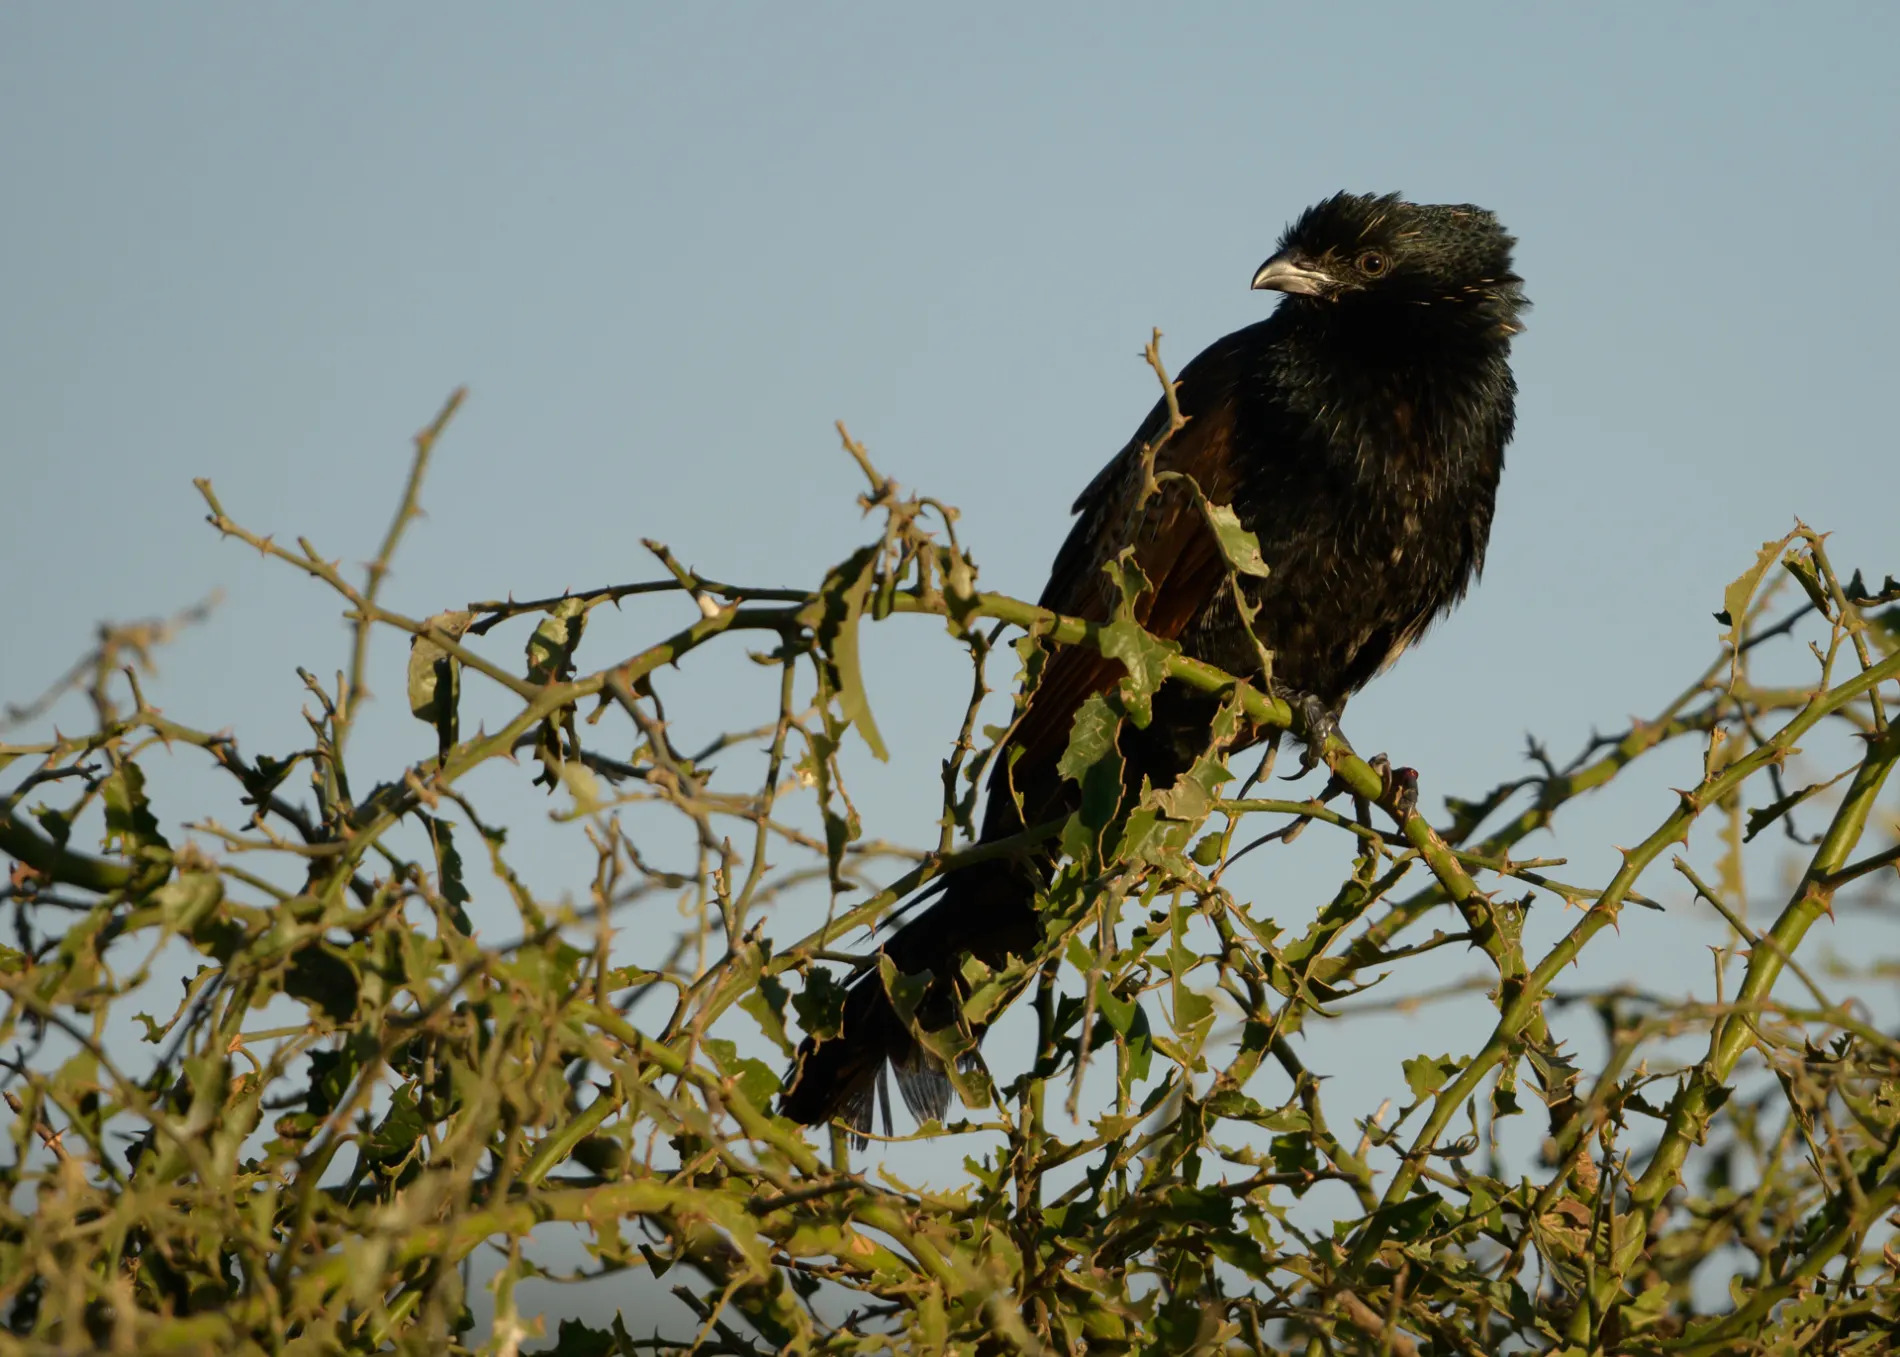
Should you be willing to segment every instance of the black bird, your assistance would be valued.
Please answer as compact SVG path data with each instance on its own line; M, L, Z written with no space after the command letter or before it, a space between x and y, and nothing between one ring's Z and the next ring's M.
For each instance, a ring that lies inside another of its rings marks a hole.
M1339 194L1303 212L1251 283L1285 295L1271 317L1217 341L1180 372L1177 402L1188 424L1162 445L1154 470L1183 472L1257 536L1268 575L1239 577L1255 611L1252 630L1272 656L1272 686L1322 726L1462 597L1483 564L1517 389L1507 359L1527 303L1511 264L1513 241L1490 212L1471 205L1418 205L1390 196ZM1040 604L1061 613L1108 622L1118 595L1104 567L1129 545L1151 587L1136 603L1135 618L1152 633L1178 641L1185 653L1240 675L1260 672L1259 652L1231 593L1230 571L1191 489L1176 478L1143 500L1142 450L1170 427L1165 398L1074 504L1077 521L1057 555ZM954 1021L958 964L967 953L994 967L1037 946L1036 889L1054 864L1047 855L1031 863L992 861L951 873L938 899L891 935L882 946L900 974L935 974L915 1016L927 1031ZM811 1125L840 1116L867 1131L887 1060L914 1115L923 1121L948 1109L949 1083L900 1022L875 967L849 987L838 1036L802 1042L780 1105L786 1116ZM990 779L982 839L997 840L1074 811L1080 793L1056 771L1079 706L1123 677L1121 664L1081 645L1053 655ZM1169 785L1206 748L1218 697L1169 682L1156 695L1148 727L1123 722L1119 737L1128 788Z

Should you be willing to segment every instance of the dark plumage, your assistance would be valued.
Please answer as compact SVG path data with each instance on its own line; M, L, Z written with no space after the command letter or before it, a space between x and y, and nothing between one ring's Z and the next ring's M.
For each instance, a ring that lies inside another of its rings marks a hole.
M1252 282L1286 295L1271 317L1217 341L1180 372L1177 401L1189 423L1160 449L1155 470L1184 472L1258 538L1269 575L1243 578L1278 693L1334 712L1460 599L1483 563L1516 395L1507 355L1526 302L1511 262L1512 239L1484 209L1342 193L1305 211ZM1040 603L1062 613L1109 621L1116 595L1103 566L1129 546L1152 587L1137 603L1136 618L1151 632L1177 640L1187 654L1240 674L1259 672L1257 652L1230 591L1228 568L1190 491L1177 479L1142 503L1141 450L1169 427L1164 400L1075 502L1077 521L1058 554ZM969 953L993 967L1036 946L1035 891L1050 860L984 863L949 875L940 898L889 937L882 948L900 973L937 975L916 1015L927 1030L953 1021L956 990L941 980ZM868 1130L884 1061L895 1066L906 1102L920 1119L944 1114L950 1090L893 1011L875 968L850 987L839 1037L802 1043L781 1104L785 1115L813 1125L838 1115ZM1054 654L991 778L982 838L994 841L1075 810L1078 789L1055 771L1078 707L1120 680L1121 665L1079 645ZM1206 746L1215 697L1168 683L1157 695L1148 727L1124 723L1119 739L1129 787L1170 784ZM1006 770L1025 812L998 790Z

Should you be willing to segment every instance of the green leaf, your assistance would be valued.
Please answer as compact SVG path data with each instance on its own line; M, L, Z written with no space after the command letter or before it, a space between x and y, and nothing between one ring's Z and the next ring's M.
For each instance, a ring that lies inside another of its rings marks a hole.
M1197 822L1207 815L1217 797L1217 789L1234 777L1217 753L1207 753L1198 757L1188 772L1177 778L1173 786L1156 794L1155 801L1162 811L1173 819Z
M1214 1012L1214 1005L1211 998L1187 987L1177 987L1174 1024L1177 1031L1185 1036L1196 1032L1211 1023Z
M735 1042L722 1038L708 1038L702 1043L722 1075L735 1081L738 1089L755 1107L769 1107L780 1086L780 1077L759 1059L739 1055Z
M310 1077L305 1096L305 1112L320 1118L328 1116L341 1102L361 1065L362 1050L352 1041L337 1049L312 1051L310 1057Z
M739 1001L739 1007L755 1019L764 1034L788 1056L792 1054L794 1049L784 1022L784 1010L790 992L775 976L761 975L755 988Z
M1310 1132L1297 1132L1292 1134L1274 1135L1270 1143L1270 1155L1276 1172L1289 1174L1304 1173L1317 1173L1319 1169L1319 1157Z
M615 1335L610 1332L594 1329L577 1320L563 1319L558 1326L555 1347L541 1350L543 1357L615 1357L623 1351Z
M161 833L146 796L144 774L136 763L127 760L120 763L99 785L104 805L106 831L104 847L133 857L149 846L169 850L169 845Z
M1822 580L1811 550L1790 551L1781 560L1782 567L1794 577L1822 617L1831 620L1833 616L1833 600Z
M1069 742L1058 764L1058 774L1077 782L1081 790L1080 805L1065 826L1061 840L1064 853L1080 862L1094 862L1101 852L1102 833L1113 820L1121 802L1123 786L1123 760L1116 745L1117 717L1108 700L1096 693L1083 702L1072 723Z
M1116 558L1104 564L1103 569L1109 576L1115 587L1118 600L1115 609L1115 619L1133 622L1134 609L1141 596L1151 589L1151 582L1136 560L1135 547L1124 547Z
M1508 1087L1501 1081L1493 1090L1491 1102L1492 1117L1496 1119L1520 1114L1523 1110L1517 1099L1514 1085Z
M1202 509L1224 558L1235 573L1264 578L1271 573L1262 557L1257 536L1243 527L1231 506L1212 502L1199 495Z
M1384 1232L1399 1243L1409 1243L1420 1239L1431 1229L1443 1204L1443 1198L1435 1193L1426 1192L1413 1195L1402 1201L1381 1207L1373 1213L1372 1220L1385 1228Z
M1129 815L1120 841L1116 848L1116 858L1123 863L1150 863L1169 866L1182 876L1191 876L1179 854L1192 832L1192 827L1186 823L1162 818L1156 809L1146 808L1136 810Z
M405 1085L394 1090L388 1111L376 1128L362 1143L362 1157L365 1163L386 1174L398 1169L414 1152L425 1130L425 1122L411 1086Z
M437 861L440 889L451 921L466 936L471 936L475 930L465 908L472 898L465 884L463 861L453 842L452 827L449 822L434 817L422 816L431 837Z
M1096 996L1097 1010L1115 1032L1124 1036L1129 1033L1138 1006L1137 1002L1118 997L1110 987L1106 976L1098 979Z
M840 1029L845 991L827 970L814 969L806 973L803 988L792 997L792 1003L802 1028L807 1034L821 1041L836 1037Z
M1128 1058L1124 1090L1130 1089L1147 1079L1151 1069L1154 1049L1151 1027L1145 1009L1137 1003L1127 1036Z
M1152 1209L1154 1216L1171 1224L1192 1225L1225 1228L1231 1226L1235 1205L1234 1199L1216 1188L1200 1188L1184 1184L1174 1184L1165 1189Z
M818 644L827 655L842 721L856 728L875 757L886 762L889 755L871 712L861 672L859 641L859 623L876 576L875 567L880 547L861 548L828 577L821 592L824 603L823 619L818 628Z
M72 825L71 817L54 807L35 807L32 813L50 839L60 847L65 847L69 842Z
M966 1020L973 1025L983 1025L1004 1005L1022 974L1020 965L1006 967L1000 971L994 971L975 956L965 956L961 963L960 972L966 984L967 997L962 1001L961 1010Z
M407 671L407 696L413 716L436 729L438 737L438 757L444 757L459 739L458 723L461 663L432 638L419 635L412 636ZM445 611L425 619L425 625L443 633L449 640L460 640L475 619L475 613L464 611Z
M1743 844L1750 842L1764 830L1777 822L1802 803L1818 793L1827 790L1855 770L1850 767L1828 781L1804 786L1761 808L1749 811L1742 839Z
M907 1024L911 1022L934 977L930 972L915 974L899 972L888 954L880 954L877 959L880 978L900 1020Z
M1119 620L1100 628L1099 639L1101 654L1120 662L1127 671L1118 688L1124 710L1137 727L1146 728L1151 718L1153 696L1165 679L1168 660L1181 650L1177 644L1154 637L1131 621Z
M152 893L151 903L159 908L161 918L166 926L182 933L190 934L217 909L224 899L222 881L216 872L192 871L179 874L175 879Z
M1230 911L1231 916L1238 917L1264 952L1272 954L1274 941L1285 931L1272 920L1256 920L1245 907L1236 907Z
M1723 610L1715 618L1727 628L1722 639L1724 644L1732 648L1740 645L1741 629L1745 620L1749 604L1765 573L1775 562L1782 551L1797 534L1791 533L1782 538L1762 545L1753 564L1726 587L1723 597Z
M320 1013L331 1023L344 1026L355 1016L360 990L360 982L356 970L333 945L322 941L313 941L301 947L294 953L284 976L283 990L286 995L304 1002L315 1013Z
M1080 782L1086 772L1104 758L1115 745L1118 717L1106 699L1100 694L1094 694L1084 701L1073 719L1067 746L1057 765L1058 774L1068 780Z
M551 607L528 641L526 647L528 681L541 684L565 681L573 672L573 656L582 636L590 603L578 597L567 597Z
M1635 1333L1652 1326L1663 1318L1668 1312L1672 1287L1668 1282L1658 1282L1643 1291L1623 1307L1626 1329Z
M1415 1098L1421 1100L1438 1091L1463 1068L1464 1061L1452 1059L1448 1054L1435 1058L1424 1055L1403 1062L1402 1068L1404 1076Z

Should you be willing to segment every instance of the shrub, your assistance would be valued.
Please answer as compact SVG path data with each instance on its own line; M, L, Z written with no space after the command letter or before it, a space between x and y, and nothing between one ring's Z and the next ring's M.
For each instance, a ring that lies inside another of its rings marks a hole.
M1800 963L1802 941L1842 895L1892 877L1877 798L1900 750L1879 690L1900 676L1892 623L1900 587L1843 579L1805 526L1764 547L1723 597L1721 653L1654 716L1429 816L1368 811L1387 784L1343 744L1328 748L1330 799L1253 796L1212 756L1186 782L1123 813L1093 798L1058 833L1065 848L1038 954L999 974L972 970L971 1024L1022 991L1032 1036L960 1075L968 1111L916 1134L969 1157L953 1184L907 1187L834 1133L819 1143L772 1111L796 1029L825 1030L860 931L955 863L1002 849L967 847L977 786L997 731L978 724L988 658L1011 637L1026 676L1052 645L1102 645L1105 630L982 590L945 506L900 492L852 441L875 533L813 587L738 588L700 575L651 542L665 578L529 602L494 602L412 619L384 606L381 588L453 402L425 433L383 550L356 583L304 541L293 549L245 528L201 482L213 527L336 591L352 638L336 682L308 675L310 744L273 755L167 718L141 692L140 664L165 628L112 628L67 679L90 699L93 728L0 747L0 838L15 945L0 950L9 1153L0 1216L0 1300L9 1351L515 1351L538 1331L562 1353L870 1351L1796 1352L1885 1350L1900 1294L1886 1220L1900 1194L1900 1043ZM865 841L845 780L848 739L882 752L859 656L862 635L896 614L929 614L972 667L972 699L944 764L941 838L921 853ZM1340 1016L1379 972L1411 976L1449 946L1483 958L1493 1030L1475 1049L1407 1060L1389 1108L1345 1128L1293 1039ZM1637 885L1703 819L1727 845L1712 881L1675 857L1686 890L1729 922L1719 1002L1557 985L1574 959L1646 897ZM1701 775L1600 883L1559 880L1560 863L1512 856L1574 801L1688 741L1703 751ZM594 864L589 899L548 900L511 867L509 837L468 788L484 764L545 785ZM546 1273L523 1245L562 1221L585 1233L593 1276L625 1269L662 1277L605 1327L522 1314L517 1283ZM1241 852L1306 832L1337 837L1345 875L1284 930L1225 875ZM403 633L415 744L400 775L371 786L350 756L371 637ZM689 653L697 664L764 664L777 678L775 710L715 714L733 733L683 751L659 690ZM166 832L149 804L146 766L156 745L196 752L241 792L251 823ZM1117 637L1130 669L1111 716L1171 680L1225 693L1227 716L1287 726L1287 705L1150 637ZM688 595L690 621L631 653L591 653L586 624L600 606L647 592ZM1800 861L1767 927L1749 924L1741 843L1779 825ZM1815 673L1796 685L1757 682L1758 647L1807 638ZM632 901L678 898L693 924L676 940L624 925ZM1561 1014L1594 1015L1606 1054L1585 1070L1552 1029ZM1528 955L1522 925L1534 900L1575 908L1554 947ZM1117 757L1109 730L1079 721L1068 756L1078 780ZM509 710L495 728L465 729L463 683L492 685ZM494 1323L475 1325L464 1264L487 1245ZM830 902L822 927L790 937L781 903L802 893ZM1798 745L1840 752L1836 766L1795 787L1783 775ZM183 1003L152 998L154 965L192 955ZM692 866L665 868L653 844L679 827ZM479 941L470 913L513 920L507 942ZM1535 1122L1535 1154L1508 1154L1503 1134ZM490 636L532 625L523 663Z

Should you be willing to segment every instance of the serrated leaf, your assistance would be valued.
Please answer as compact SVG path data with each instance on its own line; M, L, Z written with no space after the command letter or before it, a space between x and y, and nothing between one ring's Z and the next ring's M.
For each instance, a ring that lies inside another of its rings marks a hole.
M1434 1192L1416 1193L1402 1201L1379 1208L1372 1216L1372 1220L1384 1226L1384 1232L1399 1243L1408 1243L1420 1239L1430 1230L1443 1204L1443 1198Z
M579 1320L562 1319L557 1330L556 1343L552 1348L542 1350L545 1357L615 1357L623 1351L613 1333L594 1329Z
M1121 662L1126 672L1118 687L1124 711L1137 727L1146 728L1152 716L1152 698L1165 679L1168 660L1181 649L1176 643L1155 638L1131 621L1120 620L1101 627L1099 641L1102 655Z
M1742 843L1749 843L1762 831L1780 820L1796 807L1816 794L1833 786L1855 770L1851 767L1827 781L1804 786L1761 808L1748 812Z
M1740 645L1742 627L1745 622L1748 606L1764 575L1779 557L1781 552L1797 534L1791 533L1782 538L1762 545L1753 564L1724 589L1722 613L1717 616L1726 629L1722 638L1724 644L1734 650Z
M784 1009L789 996L787 988L773 975L761 975L756 986L738 1003L740 1008L754 1018L763 1033L789 1057L794 1049L784 1022Z
M1019 963L994 971L974 956L965 956L960 969L967 988L960 1009L966 1021L975 1026L985 1024L1004 1005L1023 973Z
M1115 586L1118 599L1115 610L1116 620L1133 621L1135 607L1142 595L1150 591L1151 583L1136 559L1135 549L1131 546L1125 548L1112 560L1104 564L1103 568Z
M741 1094L756 1107L769 1107L780 1086L780 1077L760 1060L739 1054L735 1042L722 1038L707 1038L703 1045L722 1075L733 1080Z
M1833 601L1822 580L1811 550L1799 550L1790 552L1781 558L1781 566L1794 577L1822 617L1831 620L1833 616Z
M453 842L452 826L445 819L423 816L436 854L440 890L451 921L465 935L472 935L474 930L466 909L471 897L465 882L463 861Z
M1402 1063L1403 1074L1415 1099L1421 1100L1435 1093L1454 1077L1463 1067L1464 1061L1454 1059L1447 1054L1435 1058L1423 1054Z
M52 841L61 848L69 843L72 824L70 816L54 807L41 806L33 809L32 814Z
M412 1089L406 1085L396 1089L392 1095L388 1111L376 1128L362 1143L361 1153L364 1162L385 1173L398 1168L413 1153L425 1130L425 1123Z
M1233 775L1218 755L1209 753L1200 755L1188 771L1177 778L1173 786L1156 794L1155 801L1162 811L1172 819L1198 822L1208 814L1217 797L1217 789L1224 783L1232 780Z
M565 681L573 671L573 656L584 631L589 602L577 597L567 597L552 606L527 642L526 651L528 681L541 684Z
M1276 1172L1288 1174L1303 1173L1318 1173L1319 1157L1309 1132L1296 1132L1291 1134L1275 1135L1270 1142L1270 1156Z
M1178 827L1169 825L1160 819L1159 813L1150 807L1133 811L1128 817L1114 852L1115 859L1127 863L1149 861L1158 851L1165 853L1166 848L1165 837L1168 829Z
M1222 556L1236 573L1261 578L1268 577L1270 570L1262 557L1257 536L1242 526L1234 509L1229 505L1215 504L1203 495L1200 499L1203 512L1219 546Z
M189 933L214 912L224 897L222 881L215 872L192 871L183 873L151 894L150 902L159 908L161 918L166 926L181 933Z
M1248 929L1263 951L1271 952L1274 943L1284 930L1272 920L1257 920L1252 917L1250 912L1244 908L1239 908L1232 911L1233 915L1239 918Z
M859 642L859 624L873 584L879 547L866 547L853 554L828 577L821 591L825 612L817 630L819 645L827 656L841 719L856 730L877 759L888 761L888 752L871 712L862 675Z
M1080 862L1093 863L1101 856L1103 833L1118 813L1123 793L1123 759L1116 745L1117 717L1105 697L1095 693L1086 700L1072 722L1069 742L1058 764L1058 773L1078 783L1080 791L1079 804L1064 826L1060 839L1064 854Z
M806 973L803 989L792 996L792 1003L804 1033L822 1041L837 1036L841 1024L845 990L827 970L814 969Z
M132 856L149 847L169 849L169 845L160 831L146 795L144 774L138 765L128 760L120 763L100 784L100 792L105 810L105 849Z
M1097 980L1096 1003L1098 1012L1115 1032L1124 1036L1129 1033L1138 1005L1135 1001L1122 999L1115 994L1105 977Z
M1093 694L1083 702L1072 721L1068 743L1057 765L1057 773L1065 779L1079 782L1087 771L1097 763L1114 747L1118 721L1116 714L1102 694Z
M1212 998L1184 986L1177 989L1175 1008L1175 1027L1184 1034L1211 1022L1215 1010Z
M412 715L435 729L438 737L438 756L444 756L459 739L460 662L433 639L418 635L411 638L407 675L407 694ZM445 611L429 617L425 624L458 641L475 619L475 614L467 611Z
M885 989L901 1022L908 1024L912 1021L917 1007L923 1000L934 977L930 971L914 974L898 971L888 954L881 954L877 957L879 974Z

